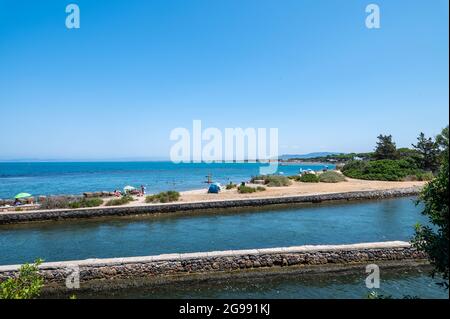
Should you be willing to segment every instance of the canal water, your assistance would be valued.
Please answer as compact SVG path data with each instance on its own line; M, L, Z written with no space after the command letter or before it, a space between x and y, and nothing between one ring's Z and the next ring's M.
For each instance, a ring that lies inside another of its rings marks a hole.
M279 247L322 244L338 244L398 240L409 240L414 232L414 226L417 222L426 223L425 217L421 215L420 208L415 205L413 197L376 201L356 202L340 204L316 204L292 208L236 211L228 213L200 213L187 215L142 217L136 218L68 221L0 226L0 265L30 262L40 257L46 261L60 261L81 259L154 255L166 253L177 253Z
M415 223L427 224L427 220L420 212L422 208L415 205L414 197L372 201L325 204L311 204L288 208L249 209L200 213L92 220L69 220L57 222L39 223L0 226L0 265L25 263L41 258L47 261L57 261L96 258L139 256L167 253L176 253L292 246L310 244L339 244L412 239ZM149 288L109 291L106 296L99 292L79 297L185 298L366 298L368 291L364 284L365 273L354 275L316 276L278 276L261 279L237 279L200 283L189 283ZM448 292L442 290L428 274L429 270L413 269L385 273L379 293L399 297L406 295L424 298L448 298Z
M262 299L266 298L273 299L366 299L370 292L374 291L380 296L392 298L420 298L443 299L449 298L448 291L437 285L440 279L432 279L429 275L431 267L416 267L410 268L387 270L380 269L380 289L368 289L365 284L365 279L367 275L364 271L349 274L333 273L323 274L279 275L257 278L239 278L215 280L200 282L190 282L133 288L126 289L76 293L78 298L163 298L167 299L174 298L187 299L191 298L244 299L250 298ZM62 293L44 296L54 298L68 298L72 293Z

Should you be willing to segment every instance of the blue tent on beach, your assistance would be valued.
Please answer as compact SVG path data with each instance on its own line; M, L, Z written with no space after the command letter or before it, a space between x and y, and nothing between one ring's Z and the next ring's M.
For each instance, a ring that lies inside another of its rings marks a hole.
M220 184L216 183L212 183L212 185L211 183L208 189L208 193L216 193L216 194L220 192L221 188Z

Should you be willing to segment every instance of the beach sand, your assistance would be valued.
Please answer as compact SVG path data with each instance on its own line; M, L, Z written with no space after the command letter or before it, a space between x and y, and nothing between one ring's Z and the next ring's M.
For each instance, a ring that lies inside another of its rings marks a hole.
M427 182L415 181L389 182L390 181L377 181L359 180L347 178L346 182L332 183L305 183L292 181L292 185L283 187L265 187L266 191L244 194L238 194L237 189L223 190L218 194L207 194L207 188L180 192L181 195L180 202L201 202L208 201L227 200L257 198L264 198L288 196L301 195L311 195L331 193L337 193L359 191L384 190L424 186ZM149 205L145 203L145 197L136 197L136 201L126 205L130 206ZM246 184L249 186L262 186L256 185Z

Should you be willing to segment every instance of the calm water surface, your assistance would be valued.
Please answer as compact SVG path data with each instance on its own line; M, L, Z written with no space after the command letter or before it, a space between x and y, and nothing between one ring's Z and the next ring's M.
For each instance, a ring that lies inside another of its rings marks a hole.
M365 285L365 274L362 269L361 273L343 274L323 274L279 275L271 277L257 278L244 278L228 280L220 280L171 284L160 286L141 287L132 289L110 290L106 292L84 293L76 295L80 298L178 298L186 299L193 298L214 298L237 299L257 298L284 299L357 299L366 298L370 291ZM381 270L381 277L380 289L376 289L377 294L394 298L412 297L440 299L445 299L449 298L448 292L437 285L438 280L432 279L429 275L430 269L421 267L397 270ZM68 296L58 296L66 298Z
M180 216L142 217L130 219L66 221L58 222L0 226L0 264L14 264L32 261L38 257L48 261L152 255L166 253L175 253L271 247L280 247L310 244L338 244L396 240L409 240L412 236L416 222L426 223L426 219L420 214L420 208L415 206L412 197L388 200L326 205L310 205L287 209L267 209L255 212L246 210L231 213L182 215Z

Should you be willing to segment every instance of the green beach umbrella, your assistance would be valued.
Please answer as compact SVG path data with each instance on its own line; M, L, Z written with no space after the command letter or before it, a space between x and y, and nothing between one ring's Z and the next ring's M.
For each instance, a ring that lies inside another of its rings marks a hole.
M126 186L124 187L124 191L127 191L125 192L135 190L135 187L131 186Z
M19 199L24 198L31 197L32 195L28 193L20 193L16 195L15 198L15 199Z

